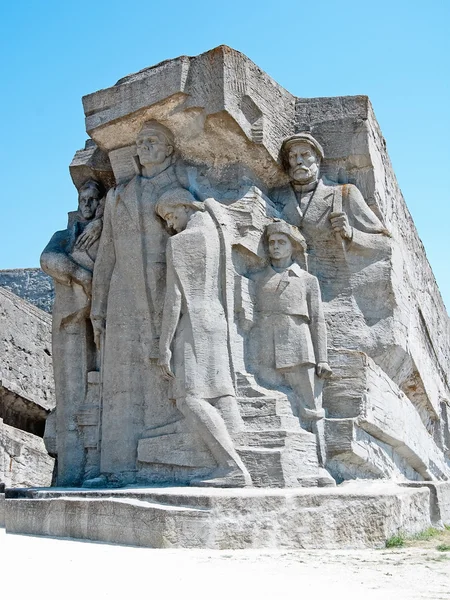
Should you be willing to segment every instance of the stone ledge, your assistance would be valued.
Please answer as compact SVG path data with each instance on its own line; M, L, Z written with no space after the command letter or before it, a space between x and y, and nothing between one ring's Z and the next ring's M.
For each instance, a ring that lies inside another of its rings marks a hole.
M169 547L223 549L268 548L349 548L382 547L386 539L400 531L408 536L430 527L430 491L427 487L409 488L387 483L352 482L336 488L308 489L264 489L150 488L133 488L117 490L85 490L41 489L7 490L5 505L6 532L11 533L64 537L157 548Z

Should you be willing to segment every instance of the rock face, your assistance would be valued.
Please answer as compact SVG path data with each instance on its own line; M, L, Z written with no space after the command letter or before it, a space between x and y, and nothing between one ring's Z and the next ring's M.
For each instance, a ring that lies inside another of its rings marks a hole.
M0 289L0 320L1 342L0 353L1 361L0 386L0 481L8 487L45 486L51 485L54 461L48 454L44 446L43 437L46 418L55 405L52 370L51 347L51 319L46 313L4 289Z
M0 287L4 288L34 305L47 313L51 313L54 299L54 288L52 279L39 268L30 268L26 269L20 269L0 270Z
M218 487L273 487L332 486L347 479L362 478L408 481L438 481L450 479L449 320L420 241L398 186L369 100L365 96L309 99L295 98L239 52L223 46L196 57L178 57L132 75L83 99L89 141L69 167L78 192L78 210L70 215L67 229L55 234L42 254L41 266L55 281L53 324L57 410L46 431L58 457L58 484L67 486L108 487L130 484L172 483Z

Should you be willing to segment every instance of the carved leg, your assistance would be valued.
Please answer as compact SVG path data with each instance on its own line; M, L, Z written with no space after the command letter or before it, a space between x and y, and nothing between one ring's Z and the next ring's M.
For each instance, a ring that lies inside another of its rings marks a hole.
M322 406L322 391L323 381L315 375L315 366L310 364L305 364L284 372L287 382L294 392L298 403L297 407L300 419L307 424L324 418L325 412Z
M324 434L324 420L325 412L322 406L322 393L323 381L315 375L315 365L308 364L297 367L291 371L284 372L287 381L294 392L298 403L298 410L299 416L306 429L315 434L317 442L317 452L320 467L325 467L326 457L326 446ZM328 485L327 481L331 477L326 473L324 485Z
M210 402L220 413L225 423L227 430L231 435L244 429L244 423L239 410L237 401L234 396L223 396Z
M225 422L219 411L206 400L192 397L177 399L177 407L187 420L190 426L198 432L216 460L219 466L214 478L208 481L194 481L195 485L209 485L219 487L241 487L251 485L251 478L246 468L235 449L234 444L227 429Z

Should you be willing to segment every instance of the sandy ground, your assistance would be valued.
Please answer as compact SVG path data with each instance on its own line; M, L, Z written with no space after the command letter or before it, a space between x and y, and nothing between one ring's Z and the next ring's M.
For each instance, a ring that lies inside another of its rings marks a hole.
M375 599L450 599L450 552L440 552L435 549L438 542L432 541L399 549L336 551L233 551L145 549L88 542L5 534L4 529L0 529L0 566L2 589L6 597L54 600L82 598L86 599L147 598L213 600L257 600L283 598L370 600Z

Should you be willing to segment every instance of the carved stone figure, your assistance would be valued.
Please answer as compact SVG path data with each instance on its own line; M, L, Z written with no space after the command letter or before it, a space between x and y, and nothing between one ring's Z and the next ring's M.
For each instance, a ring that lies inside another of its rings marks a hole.
M55 301L53 309L53 359L57 405L56 417L58 469L57 481L59 485L79 485L82 481L84 472L85 454L83 442L76 420L78 412L85 399L87 384L87 372L96 368L96 355L91 324L89 319L92 277L93 269L98 247L98 240L102 227L103 201L104 192L101 185L95 181L89 180L80 187L78 211L69 215L69 224L67 229L55 233L41 255L41 268L55 280Z
M56 235L43 255L43 267L58 280L54 319L54 350L58 400L57 433L61 484L105 487L130 483L155 484L250 485L261 487L289 487L326 485L352 478L449 479L447 404L448 319L420 242L396 182L370 102L364 97L304 99L289 94L240 53L224 46L196 57L180 57L121 79L115 85L83 98L89 141L69 167L76 186L92 178L114 187L107 196L101 241L95 258L102 206L88 208L88 191L80 192L80 211L67 230ZM88 320L91 275L93 259L91 327Z
M165 249L168 235L154 209L157 199L167 190L180 188L173 165L174 141L170 130L156 121L148 121L142 127L136 140L137 154L135 160L138 173L129 183L119 185L108 193L105 207L104 226L94 273L91 317L97 346L103 346L104 365L102 376L102 415L101 476L84 484L88 486L121 485L134 481L136 476L137 443L146 427L153 427L168 421L171 408L165 400L167 392L165 384L156 363L159 354L158 346L164 297L165 265Z
M201 203L196 202L188 191L165 192L156 205L157 212L176 233L169 241L167 247L167 280L160 346L159 364L164 376L172 381L170 397L176 400L177 406L191 427L196 430L218 463L218 467L209 480L194 480L191 484L230 487L240 487L251 484L250 475L236 451L229 432L237 432L243 425L237 406L228 345L228 330L222 296L221 256L218 232L212 218Z
M306 246L303 236L295 228L284 222L280 221L267 225L265 235L271 264L264 270L252 276L255 287L255 326L252 333L256 349L255 363L260 380L269 384L287 383L294 392L294 397L296 402L295 411L307 429L317 434L316 422L324 418L325 412L322 407L322 381L331 375L327 354L327 334L319 286L317 278L302 269L295 260L296 256L305 252Z
M305 131L291 136L283 141L281 152L284 165L291 180L291 184L273 191L273 199L280 206L282 217L291 224L300 228L306 239L310 253L311 272L318 274L326 272L326 276L320 279L325 288L325 300L338 294L341 286L346 284L341 270L348 267L353 252L358 254L358 261L364 254L375 255L386 250L388 232L382 223L368 206L356 186L349 184L336 184L320 176L320 166L324 156L323 148L312 135ZM341 269L339 275L333 274L327 270L331 263Z

